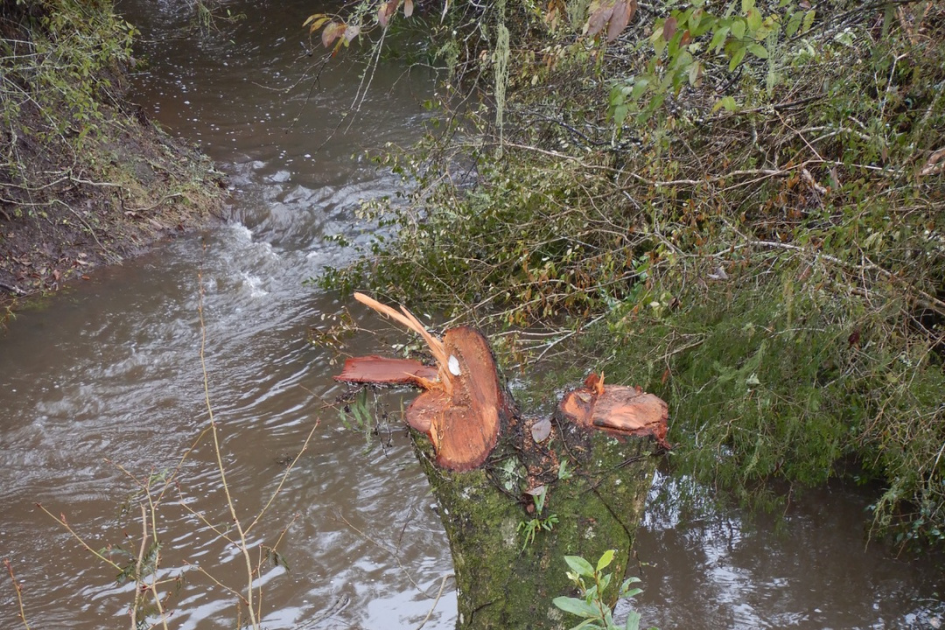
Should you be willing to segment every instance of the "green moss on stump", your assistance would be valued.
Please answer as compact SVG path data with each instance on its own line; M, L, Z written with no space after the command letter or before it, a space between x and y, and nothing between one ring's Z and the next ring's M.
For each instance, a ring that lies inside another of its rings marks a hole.
M450 472L434 466L432 445L422 434L414 432L417 455L439 501L440 513L450 544L456 575L459 629L567 629L571 624L552 603L554 597L570 594L573 587L566 574L565 554L597 559L609 548L617 551L613 565L615 576L607 597L616 600L616 589L625 575L636 528L642 516L645 501L655 469L654 442L651 438L616 438L600 432L588 433L557 418L550 438L538 446L530 438L527 420L516 419L482 468L468 472ZM559 519L551 531L540 530L528 546L518 525L535 517L546 518L553 513ZM547 488L544 509L540 515L526 512L530 499L523 491L542 483ZM571 477L558 480L559 462L566 461ZM525 475L508 474L507 470L524 471Z

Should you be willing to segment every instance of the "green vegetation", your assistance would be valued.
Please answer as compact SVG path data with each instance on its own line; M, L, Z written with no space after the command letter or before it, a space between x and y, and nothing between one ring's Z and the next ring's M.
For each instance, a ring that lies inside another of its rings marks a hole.
M546 486L542 485L526 493L533 497L534 514L533 518L525 520L519 523L517 530L522 533L524 540L522 550L524 551L530 544L534 542L536 536L542 531L551 532L558 521L557 514L550 514L543 518L541 517L544 507L547 490ZM510 462L514 460L506 460Z
M422 145L376 158L414 183L405 196L364 207L364 218L380 224L379 236L350 268L331 270L322 284L343 290L369 288L387 298L475 320L500 336L505 352L521 361L561 359L554 378L570 379L592 367L605 370L611 382L636 382L670 402L676 468L749 502L778 500L772 481L782 480L799 489L838 476L884 486L873 507L874 533L894 533L899 542L945 543L945 212L945 7L935 2L726 2L663 2L637 13L622 35L607 25L623 4L575 1L551 4L551 13L526 2L509 3L502 17L490 6L477 13L467 5L450 7L457 38L438 46L455 79L443 104L449 114ZM509 66L498 68L496 28L501 19L512 35ZM508 76L503 99L484 97L496 74ZM496 108L502 112L502 132L495 126Z
M571 630L577 630L584 628L599 630L622 630L613 620L613 606L604 601L604 594L611 582L613 574L603 572L614 560L615 550L607 550L598 561L596 568L581 556L565 556L565 560L571 569L567 574L582 598L566 597L558 597L553 600L554 606L585 620ZM641 593L642 589L632 586L640 582L639 578L631 577L623 581L617 593L619 598L631 598ZM641 618L638 612L630 611L623 626L623 630L638 630Z

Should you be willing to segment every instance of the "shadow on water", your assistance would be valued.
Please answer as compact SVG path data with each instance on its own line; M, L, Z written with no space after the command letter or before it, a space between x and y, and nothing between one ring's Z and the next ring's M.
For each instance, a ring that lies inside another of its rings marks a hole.
M409 144L423 132L422 102L431 96L434 79L430 71L382 62L357 119L344 118L358 91L360 66L351 56L334 62L313 85L301 21L319 8L308 1L225 3L249 19L202 36L187 30L185 3L126 0L119 7L143 32L140 54L150 66L137 80L136 100L168 130L200 145L229 175L235 193L228 225L166 246L122 266L100 270L70 294L57 296L48 308L15 321L0 342L0 556L11 558L21 584L28 618L36 628L90 628L124 626L131 585L116 586L114 571L97 564L59 527L35 507L36 501L64 514L93 547L124 542L130 522L118 523L118 509L134 485L108 459L141 476L173 466L205 424L198 303L205 305L209 391L221 429L228 473L241 513L252 514L267 502L285 467L317 420L314 439L251 543L268 545L288 526L282 550L287 566L271 565L263 572L265 628L416 628L430 610L442 577L452 571L447 544L424 479L402 431L365 454L363 437L341 429L336 411L323 406L339 394L331 354L306 344L308 327L343 311L335 296L307 288L302 281L344 257L323 235L350 231L359 201L395 191L399 180L357 156L388 143ZM742 531L737 513L691 523L665 506L651 512L638 545L647 591L638 601L646 620L667 628L775 627L848 628L899 627L921 624L937 585L926 564L900 561L878 547L864 549L860 532L862 501L844 491L812 496L788 518L783 535L759 525ZM245 583L238 556L174 498L160 514L166 576L183 575L186 583L174 602L173 628L233 627L234 596L193 570L197 563L229 586ZM214 525L229 522L211 451L202 445L186 462L179 496ZM447 592L424 628L444 630L455 625L455 596ZM0 628L17 628L15 596L8 584L0 587ZM378 349L353 338L346 352L374 352Z
M869 542L869 518L867 507L876 494L841 484L803 492L799 500L790 503L782 514L746 514L738 509L719 509L709 505L691 506L688 480L672 479L660 473L651 493L650 506L637 540L639 573L647 590L635 602L646 623L665 628L881 628L931 628L944 619L942 557L919 559L905 552L898 557L880 542Z

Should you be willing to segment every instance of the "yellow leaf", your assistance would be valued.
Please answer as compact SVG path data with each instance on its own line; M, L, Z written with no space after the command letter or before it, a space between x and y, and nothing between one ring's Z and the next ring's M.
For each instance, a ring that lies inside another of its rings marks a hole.
M310 28L310 35L316 31L324 25L330 18L324 16L319 18L311 23Z
M303 27L308 25L317 19L323 17L325 17L325 14L317 13L319 14L314 14L308 17L303 24Z

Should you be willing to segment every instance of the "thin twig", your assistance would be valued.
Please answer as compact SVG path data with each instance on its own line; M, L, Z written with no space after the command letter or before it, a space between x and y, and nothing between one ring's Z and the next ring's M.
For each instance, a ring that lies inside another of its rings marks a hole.
M134 598L130 616L131 618L130 630L137 630L138 626L137 614L140 607L140 602L142 595L142 589L137 587L142 581L142 575L145 552L147 547L148 536L147 515L145 505L140 505L142 520L142 524L143 530L135 570L135 579L136 585Z
M430 618L436 607L443 593L447 580L452 577L455 577L454 574L448 574L443 576L440 587L434 602L431 608L424 619L416 629L417 630L421 630Z
M92 548L74 531L65 519L65 516L57 517L50 512L41 504L36 504L39 509L58 522L62 526L87 550L95 556L121 573L123 568L119 565Z
M30 630L30 627L26 619L24 605L22 599L21 587L17 582L12 566L12 564L9 559L5 558L4 563L10 575L14 585L19 609L19 616L25 626L26 630Z
M246 529L247 536L250 532L267 511L275 499L281 491L288 476L306 449L315 431L318 427L320 422L320 418L318 418L303 443L301 448L291 463L287 466L285 471L276 488L273 492L266 504L260 511L256 517Z
M218 469L228 508L235 527L239 536L239 548L246 564L247 576L247 587L246 602L252 628L258 630L259 626L253 604L253 570L252 563L247 546L246 535L236 512L235 507L226 478L225 468L222 458L222 450L220 445L218 428L213 413L209 391L209 378L206 366L205 356L206 340L206 329L203 310L203 295L202 274L199 274L199 295L198 310L201 333L201 341L199 354L203 376L204 394L205 404L208 411Z
M422 592L421 588L403 565L397 555L386 547L375 540L349 522L344 516L339 514L339 518L364 539L381 549L387 552L395 561L411 583L417 590Z

